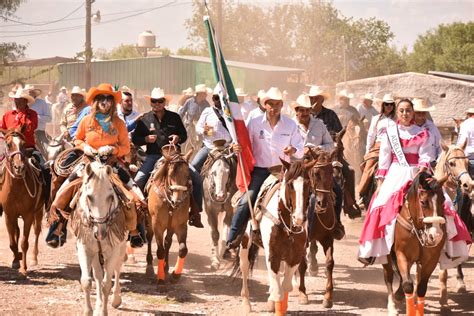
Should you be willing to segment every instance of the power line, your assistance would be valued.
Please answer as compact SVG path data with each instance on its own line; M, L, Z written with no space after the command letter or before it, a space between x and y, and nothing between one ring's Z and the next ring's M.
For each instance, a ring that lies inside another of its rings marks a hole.
M5 16L2 16L3 19L19 24L31 26L41 26L55 23L60 22L66 19L73 14L83 7L85 3L83 2L82 4L62 18L55 20L47 22L28 23L17 20L11 19Z

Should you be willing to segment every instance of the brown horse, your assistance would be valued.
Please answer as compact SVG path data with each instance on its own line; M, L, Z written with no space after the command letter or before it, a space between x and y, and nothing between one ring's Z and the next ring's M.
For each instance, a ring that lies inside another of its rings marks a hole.
M158 284L164 283L169 267L169 252L172 242L173 235L176 234L179 245L179 250L177 262L174 270L171 276L175 279L179 278L182 272L185 257L188 251L186 244L188 215L190 204L190 196L192 188L189 170L188 161L192 152L190 151L184 156L175 148L171 145L163 146L163 160L152 176L148 199L148 207L151 218L151 223L158 247L157 251L158 263L157 274ZM147 264L150 266L153 260L151 253L151 238L148 234L148 243ZM164 240L164 234L166 230L166 237Z
M334 262L333 255L334 247L333 249L334 241L333 232L337 221L334 206L333 179L333 166L332 164L333 158L330 153L322 151L316 153L309 148L310 157L314 159L312 168L310 172L311 187L315 198L311 198L309 211L314 209L314 216L308 215L308 226L312 224L312 229L308 231L308 241L311 245L310 249L312 258L314 257L313 267L317 267L316 262L316 255L318 248L316 242L317 241L322 245L326 256L326 275L327 279L323 305L326 309L333 307L333 274ZM300 296L300 304L308 304L308 298L306 293L305 280L305 275L307 268L306 258L304 256L299 266L300 284L299 288ZM309 224L309 220L315 221Z
M5 219L10 241L10 249L12 250L14 257L12 264L12 269L18 269L21 274L26 276L27 270L27 254L29 246L28 242L31 226L34 225L35 239L33 254L32 264L36 265L38 261L38 242L41 229L41 224L45 199L43 192L43 185L39 169L35 165L32 160L34 158L27 158L27 152L24 147L25 143L25 138L19 129L10 129L5 133L6 153L5 167L2 172L3 184L1 184L0 201L0 206L3 210L5 214ZM20 231L17 220L21 217L23 221L23 232L21 242L21 247L22 253L18 251Z
M406 312L408 316L424 315L424 300L429 279L437 264L446 239L446 233L443 206L445 199L441 188L446 178L438 181L426 172L421 172L414 179L405 197L405 201L397 217L395 227L394 244L387 264L383 265L384 277L388 292L388 314L397 314L395 302L402 300L402 288L406 301ZM410 267L417 263L417 278L416 287L417 305L414 296L415 287L410 275ZM394 296L392 286L395 267L400 277L400 286Z

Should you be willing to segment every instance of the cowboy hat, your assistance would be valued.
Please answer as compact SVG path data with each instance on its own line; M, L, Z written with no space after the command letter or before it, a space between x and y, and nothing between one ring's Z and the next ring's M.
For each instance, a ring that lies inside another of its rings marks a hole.
M291 107L295 110L299 107L311 109L312 108L310 99L308 95L306 94L301 94L296 100L295 102L292 102Z
M190 87L186 88L188 89L182 90L182 94L188 96L193 96L194 94L194 90Z
M351 93L350 93L345 89L342 90L338 93L337 94L338 97L342 97L346 98L351 99L355 96Z
M35 99L31 96L29 95L28 91L22 88L19 88L14 91L10 92L8 96L11 98L18 99L23 98L27 100L27 104L30 105L35 102Z
M34 98L38 97L42 92L42 90L34 87L34 85L28 84L26 84L24 88L24 90L27 90L29 92L33 91L34 95Z
M468 108L466 111L467 114L474 114L474 108Z
M252 96L252 99L256 102L258 101L256 100L261 100L265 97L266 93L262 88L261 90L259 90L256 96Z
M148 100L165 98L168 102L172 99L170 95L165 95L164 90L158 87L154 87L150 95L143 96Z
M392 95L393 94L388 93L383 96L382 102L385 103L395 103L395 101Z
M243 88L236 88L235 91L236 94L239 98L239 96L242 97L246 97L248 94L245 93Z
M91 87L88 92L86 96L86 103L89 104L93 104L94 100L97 95L103 94L108 95L112 95L115 100L115 104L120 103L122 96L121 92L119 91L115 91L112 86L111 84L106 83L102 83L95 87Z
M310 85L310 89L308 95L310 97L322 96L326 99L328 99L330 98L330 94L327 92L323 90L318 86L314 85Z
M420 99L416 98L412 100L413 106L415 112L427 112L434 111L435 109L435 108L432 104L429 99Z
M74 86L71 91L70 93L71 95L74 94L79 94L83 96L84 97L86 97L86 92L78 86Z
M64 86L63 86L59 89L62 90L66 90L68 89Z
M196 95L198 93L209 93L213 91L208 88L207 88L205 84L199 84L195 86L195 91Z
M374 101L374 95L372 93L369 93L365 94L362 98L363 100L367 100Z
M212 92L212 95L219 95L219 93L220 93L222 89L221 90L221 85L218 83L217 83Z
M264 105L268 100L274 100L283 101L283 96L281 91L276 87L271 87L265 94L265 95L261 101Z

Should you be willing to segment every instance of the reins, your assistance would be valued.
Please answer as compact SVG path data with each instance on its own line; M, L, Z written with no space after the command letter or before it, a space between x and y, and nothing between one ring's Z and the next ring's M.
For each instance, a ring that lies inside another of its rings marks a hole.
M328 163L317 163L313 166L311 175L310 179L312 188L315 193L321 193L328 196L328 203L334 203L334 198L332 190L329 190L317 188L317 184L313 177L314 175L314 169L323 168L332 165L329 161ZM314 211L316 215L318 220L322 224L323 228L329 231L333 230L337 222L336 217L335 211L333 208L332 217L332 225L329 226L324 223L321 217L321 214L326 214L327 206L325 207L319 206L315 200L315 209Z

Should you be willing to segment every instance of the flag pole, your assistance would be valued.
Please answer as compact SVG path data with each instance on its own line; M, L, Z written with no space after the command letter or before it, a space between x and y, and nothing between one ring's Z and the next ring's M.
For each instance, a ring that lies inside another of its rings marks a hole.
M228 94L227 92L227 88L223 79L224 77L222 69L220 62L221 60L221 56L220 47L215 36L214 37L214 32L210 18L210 16L205 16L204 19L208 21L209 25L209 29L215 52L216 56L216 67L218 74L218 81L223 88L220 94L220 101L224 104L230 109L230 107L227 101ZM247 198L247 202L249 207L251 219L252 230L258 230L258 225L257 221L255 217L254 210L252 203L250 199L248 187L249 184L247 180L242 157L242 153L240 151L237 155L239 160L239 163L244 183L245 191ZM234 133L235 139L233 136L235 142L238 143L236 135L235 127L231 124L230 129ZM205 0L205 5L209 14L209 9Z

